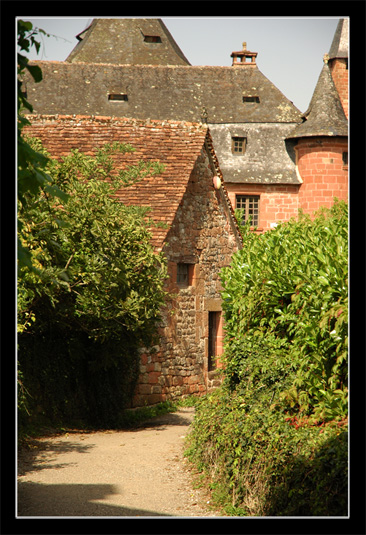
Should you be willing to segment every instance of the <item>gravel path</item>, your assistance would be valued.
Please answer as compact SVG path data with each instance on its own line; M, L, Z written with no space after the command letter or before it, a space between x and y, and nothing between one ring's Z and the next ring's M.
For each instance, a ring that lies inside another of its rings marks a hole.
M221 516L219 512L210 510L208 503L209 497L200 489L194 489L193 476L183 455L184 438L194 417L194 408L186 408L155 418L135 429L125 431L75 432L34 440L30 449L23 449L19 452L18 485L18 517L51 516L73 517L158 516L205 517Z

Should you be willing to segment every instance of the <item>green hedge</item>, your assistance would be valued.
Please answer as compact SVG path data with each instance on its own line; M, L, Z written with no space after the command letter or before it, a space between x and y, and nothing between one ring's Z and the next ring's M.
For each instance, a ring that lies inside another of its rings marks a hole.
M243 230L244 246L233 258L231 266L222 271L224 305L226 325L226 340L224 361L225 375L223 386L203 400L198 409L186 454L209 476L214 497L224 505L228 514L264 516L347 515L347 475L348 453L347 426L348 395L347 382L347 331L348 321L347 292L348 228L347 205L337 202L331 210L324 210L313 220L306 216L280 226L258 237Z

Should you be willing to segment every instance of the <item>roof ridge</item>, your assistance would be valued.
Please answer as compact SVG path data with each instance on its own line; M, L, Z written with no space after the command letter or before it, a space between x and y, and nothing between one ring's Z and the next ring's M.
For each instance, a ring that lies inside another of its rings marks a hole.
M31 120L39 119L43 119L68 120L72 119L79 120L90 120L102 122L111 122L135 125L142 125L146 126L150 125L173 126L180 126L184 128L194 129L203 133L206 133L209 129L207 124L198 122L194 122L166 119L162 120L156 119L142 119L129 117L111 116L95 115L73 114L36 114L26 114L33 119Z

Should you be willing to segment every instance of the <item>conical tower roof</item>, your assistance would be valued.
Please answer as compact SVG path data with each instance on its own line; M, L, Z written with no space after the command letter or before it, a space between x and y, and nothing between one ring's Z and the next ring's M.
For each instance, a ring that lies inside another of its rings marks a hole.
M303 115L305 121L296 127L292 133L287 139L316 136L348 136L348 122L346 117L336 88L331 74L327 58L321 72L315 89L308 109Z
M74 62L143 65L191 65L188 61L163 22L159 19L122 18L118 19L108 18L104 19L94 19L90 26L78 35L79 42L67 58L65 62L76 63Z
M340 19L337 26L331 46L329 52L329 59L331 60L337 58L348 58L349 38L349 23L348 19Z

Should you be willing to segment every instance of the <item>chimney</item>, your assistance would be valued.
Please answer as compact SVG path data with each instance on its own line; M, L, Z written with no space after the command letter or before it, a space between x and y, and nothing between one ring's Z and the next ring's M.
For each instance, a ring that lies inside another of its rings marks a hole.
M240 51L235 51L231 53L231 57L233 58L232 65L233 66L256 66L256 58L258 53L256 52L252 52L247 50L247 43L243 41L243 49Z

